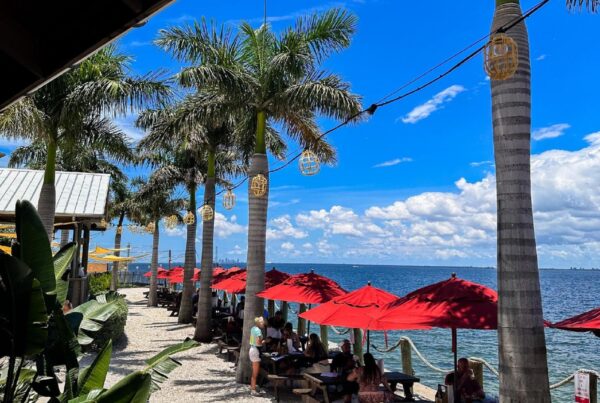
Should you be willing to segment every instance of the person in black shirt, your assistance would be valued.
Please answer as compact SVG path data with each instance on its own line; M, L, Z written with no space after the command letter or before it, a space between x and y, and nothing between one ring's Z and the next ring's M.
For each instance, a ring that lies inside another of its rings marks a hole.
M345 402L350 402L353 394L359 393L359 386L357 382L347 381L347 376L353 371L357 364L351 351L351 344L349 340L345 339L340 347L341 351L333 359L330 365L331 372L337 372L344 381L341 383L342 388L341 392L343 393Z

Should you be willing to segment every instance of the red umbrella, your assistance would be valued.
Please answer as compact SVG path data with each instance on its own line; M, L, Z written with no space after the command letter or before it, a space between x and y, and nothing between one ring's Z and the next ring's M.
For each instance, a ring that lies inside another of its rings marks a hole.
M157 279L168 278L164 276L167 274L167 270L161 267L157 268ZM152 273L152 271L149 271L144 274L144 277L151 277Z
M171 283L183 283L184 279L184 270L182 270L169 276L169 279ZM193 282L200 281L200 269L196 268L194 268L192 279L191 279Z
M299 316L310 321L323 325L341 326L351 328L359 328L367 330L367 350L369 352L370 326L373 322L371 318L377 314L383 306L397 299L398 297L381 289L371 286L370 281L367 286L339 296L310 310L300 314Z
M219 282L232 277L232 276L244 271L246 270L238 267L233 267L231 268L226 270L224 269L219 273L215 275L213 272L213 276L212 283L211 287Z
M456 328L479 329L497 329L497 303L498 299L496 291L479 284L456 278L457 274L453 273L451 278L419 289L386 305L375 318L372 329L385 330L429 329L433 327L452 328L452 349L454 353L454 364L456 372L457 353L456 342Z
M299 274L291 276L281 283L264 290L256 295L262 298L283 301L309 304L326 302L347 292L336 282L326 277L317 274L312 271L308 273Z
M238 294L245 293L246 285L246 278L247 272L244 270L233 275L213 285L212 288L225 291L234 294ZM274 268L265 273L265 288L269 288L281 283L291 276Z
M550 325L550 327L566 330L580 332L592 331L596 336L600 337L600 307L594 309Z

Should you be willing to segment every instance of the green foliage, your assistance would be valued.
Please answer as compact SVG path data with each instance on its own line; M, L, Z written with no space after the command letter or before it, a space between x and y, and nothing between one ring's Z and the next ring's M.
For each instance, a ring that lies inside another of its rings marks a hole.
M77 338L79 343L83 346L89 346L95 339L98 343L98 337L102 337L103 342L108 338L101 332L106 330L104 325L110 325L109 319L120 309L121 310L122 320L117 322L114 330L109 330L107 334L116 336L117 330L119 328L122 335L127 313L127 306L123 298L115 298L110 300L104 299L101 302L97 300L91 300L73 309L66 314L67 318L70 318L70 322L74 323L78 320L81 322L77 328Z
M95 273L88 276L89 280L89 291L91 295L97 295L105 292L110 289L110 285L111 277L110 273Z
M62 247L53 257L54 270L56 285L56 298L59 304L63 304L66 299L68 291L68 281L64 281L62 278L69 267L76 250L76 244L72 242Z
M97 349L105 345L108 341L112 341L112 343L116 343L124 336L128 312L128 307L124 298L115 293L109 293L105 294L97 295L97 299L101 304L102 302L114 304L116 308L114 312L104 323L101 329L94 334L94 341L90 347L93 349Z

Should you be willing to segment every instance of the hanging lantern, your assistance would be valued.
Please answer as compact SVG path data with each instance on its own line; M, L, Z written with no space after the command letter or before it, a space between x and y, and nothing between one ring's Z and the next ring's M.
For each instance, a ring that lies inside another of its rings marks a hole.
M168 217L167 216L164 220L165 226L167 229L174 229L177 225L178 221L178 217L176 215L172 215Z
M299 168L302 174L306 176L310 176L315 175L320 171L320 162L318 156L313 152L309 150L304 150L299 159Z
M154 222L151 222L146 225L145 230L148 233L154 233L156 227Z
M106 220L103 217L102 219L99 224L99 226L102 228L106 228L104 229L108 228L108 224Z
M201 207L199 212L204 222L212 220L214 216L214 211L210 205L206 204L205 204Z
M129 224L128 226L128 230L133 233L137 233L137 226L133 224Z
M232 210L235 205L236 196L235 195L230 188L223 197L223 207L227 210Z
M267 191L267 180L265 176L261 174L258 174L252 178L251 183L251 189L255 197L261 197L265 195Z
M122 230L123 230L122 226L118 226L116 229L116 233L120 235L121 233L122 235Z
M504 34L497 34L492 36L490 40L484 48L484 66L485 70L491 79L498 80L505 80L511 78L515 73L518 67L518 44L511 38Z
M183 220L186 225L191 225L195 223L195 217L193 213L193 212L190 211L185 215Z

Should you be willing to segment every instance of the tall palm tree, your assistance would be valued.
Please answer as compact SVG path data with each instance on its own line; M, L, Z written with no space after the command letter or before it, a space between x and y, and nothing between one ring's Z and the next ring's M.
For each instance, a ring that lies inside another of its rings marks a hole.
M115 230L114 247L116 256L120 256L121 243L124 219L131 215L133 204L131 201L133 198L133 194L128 186L127 179L125 178L121 180L114 181L111 184L111 195L109 207L109 217L117 219L117 224ZM112 263L111 270L111 278L110 291L118 291L118 280L119 262L117 261Z
M52 239L55 209L55 176L57 151L61 145L72 145L81 141L93 129L94 123L102 122L104 114L123 114L146 105L155 103L168 94L168 88L157 80L156 74L139 77L130 76L129 64L132 58L118 52L114 46L107 46L68 72L58 77L16 103L0 114L0 132L12 138L16 137L42 141L46 147L46 158L44 178L38 204L38 210L49 237Z
M157 279L158 257L160 228L159 227L161 218L166 216L177 215L184 207L186 203L184 199L173 197L174 191L163 186L156 186L156 183L151 176L147 182L141 179L136 180L137 191L135 191L135 195L131 201L131 209L134 220L141 223L153 223L153 229L152 233L153 237L151 263L151 274L150 287L147 306L157 306Z
M513 77L506 80L491 80L493 133L496 170L497 206L497 268L499 301L498 314L498 333L500 380L500 401L505 402L550 402L550 395L545 338L531 195L530 167L531 99L529 42L524 20L506 32L518 45L518 68ZM522 14L518 0L497 0L491 32L518 19ZM584 2L592 12L600 5L600 1L567 0L568 7L582 7Z
M335 154L332 148L320 139L318 128L315 121L317 113L338 119L346 119L358 113L360 106L358 97L349 92L349 85L336 76L319 70L318 64L331 54L348 46L356 25L356 18L344 10L334 9L324 13L298 19L295 28L291 28L278 35L272 32L266 24L255 30L247 23L242 23L239 34L234 36L227 30L207 29L206 24L161 30L156 43L179 59L192 64L179 74L179 83L187 87L200 88L221 98L221 109L242 115L248 123L242 127L252 127L255 135L245 139L255 148L249 171L250 183L256 175L261 174L268 178L269 171L265 135L268 122L278 122L291 137L320 154L324 161L333 160ZM249 219L246 296L242 346L236 378L240 382L248 382L250 374L249 349L248 340L254 317L262 314L264 302L255 295L264 288L264 281L268 192L262 197L255 196L249 187Z

